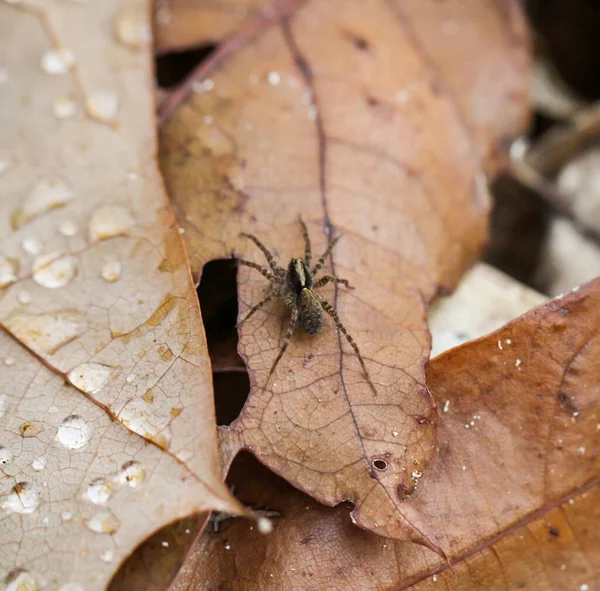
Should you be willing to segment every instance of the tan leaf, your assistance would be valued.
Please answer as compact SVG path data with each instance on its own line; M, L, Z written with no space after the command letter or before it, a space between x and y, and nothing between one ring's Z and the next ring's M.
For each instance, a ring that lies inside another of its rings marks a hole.
M148 9L144 1L96 3L0 4L3 111L0 159L3 163L1 241L3 286L0 302L0 322L5 330L0 339L5 366L1 375L3 410L0 445L11 458L4 470L0 500L6 513L0 538L2 574L14 582L24 568L40 587L56 588L68 582L84 584L86 589L103 589L118 564L141 541L162 525L195 512L213 509L243 511L220 481L216 449L211 375L198 305L181 239L166 200L154 158L155 150ZM116 40L124 9L128 18L136 14L140 45Z
M476 256L484 238L487 201L478 160L451 95L439 79L392 3L337 2L309 2L280 20L277 15L240 41L222 47L201 73L204 78L191 81L167 102L162 139L162 162L169 190L184 231L195 277L210 259L229 257L233 249L244 258L263 264L262 254L240 232L256 233L283 267L305 251L297 216L306 219L316 259L337 231L346 234L334 250L329 269L349 280L356 290L322 289L359 346L378 394L373 393L355 354L330 321L316 337L297 334L269 384L264 383L281 345L281 307L266 308L242 326L239 350L249 370L253 390L242 414L224 435L223 451L231 457L240 447L249 448L274 470L327 505L350 499L357 506L353 518L362 526L386 535L436 546L411 504L405 502L430 460L435 440L435 410L424 384L423 368L430 347L424 315L425 303L441 289L449 289ZM260 300L268 283L259 274L244 268L239 272L241 314Z
M271 537L264 539L239 519L223 523L219 532L206 531L173 587L175 591L225 587L232 590L298 589L435 590L440 588L470 591L533 589L596 589L600 583L600 459L598 443L600 408L599 370L600 344L597 329L600 318L600 279L574 293L540 306L498 331L438 357L428 367L428 383L440 411L437 455L417 491L415 500L449 551L455 573L416 546L379 537L349 526L346 507L323 508L244 455L235 460L230 478L242 500L256 508L280 512ZM234 564L237 578L230 577Z

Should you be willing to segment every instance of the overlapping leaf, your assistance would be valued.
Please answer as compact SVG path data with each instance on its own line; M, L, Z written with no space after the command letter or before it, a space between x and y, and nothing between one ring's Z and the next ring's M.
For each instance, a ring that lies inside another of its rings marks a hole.
M458 590L595 589L600 583L600 535L600 462L598 431L600 412L600 340L597 329L600 318L600 279L575 292L539 307L494 333L446 353L429 363L427 380L441 412L437 454L414 499L448 547L454 573L415 545L380 538L349 526L345 507L323 508L244 456L235 463L231 477L245 503L280 512L272 538L261 541L246 524L233 520L222 524L220 532L206 532L173 588L177 590L217 587L226 581L229 589L339 589L358 588L380 590L449 588ZM229 576L234 563L238 578Z
M275 306L257 315L242 328L240 350L250 372L253 389L242 415L227 431L224 453L230 457L242 446L253 450L261 460L322 502L334 504L346 499L355 501L357 523L385 535L436 545L405 498L411 494L432 456L435 436L435 411L424 385L423 366L430 350L423 305L439 290L449 288L482 247L487 202L478 159L455 101L416 40L398 2L308 2L283 17L250 23L237 40L227 44L165 105L161 163L187 242L194 275L209 259L229 257L232 251L262 263L256 248L239 238L240 231L258 234L283 265L304 251L297 216L304 215L317 252L324 250L327 237L345 231L330 261L331 268L356 286L356 291L324 290L360 347L378 394L371 392L355 356L330 323L316 338L297 335L269 385L264 382L280 347L281 309ZM262 297L265 280L240 271L241 313Z
M217 464L211 379L198 306L181 239L166 200L154 158L155 148L148 7L141 0L124 3L112 1L84 4L57 2L0 4L0 20L3 108L0 117L1 243L0 345L3 357L0 442L5 477L1 482L3 519L0 529L0 571L10 588L57 588L70 582L101 590L118 564L142 540L163 524L193 512L215 509L237 512L241 509L221 483Z

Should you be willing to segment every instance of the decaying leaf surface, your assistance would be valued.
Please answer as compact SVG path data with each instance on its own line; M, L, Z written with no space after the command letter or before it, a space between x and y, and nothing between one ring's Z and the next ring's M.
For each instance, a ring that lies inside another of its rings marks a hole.
M446 0L442 2L410 0L390 3L398 18L403 20L415 44L419 45L422 57L438 74L438 82L448 86L464 120L473 133L488 172L492 172L505 162L509 140L524 129L527 123L530 76L529 37L525 19L518 0ZM202 0L163 0L156 4L156 45L159 52L187 49L207 43L214 43L230 36L247 21L261 14L268 15L278 4L261 0L244 0L225 4ZM410 88L403 94L399 90L398 99L410 100ZM400 64L403 58L394 55ZM365 10L369 10L369 3L365 3Z
M423 306L439 289L450 288L476 255L484 239L487 196L478 179L479 162L454 103L392 4L383 2L309 2L255 31L236 52L217 54L200 73L204 78L191 81L165 105L161 164L185 235L195 277L209 259L230 257L232 250L248 259L264 262L256 248L238 235L243 231L257 234L283 265L303 252L298 215L306 220L316 254L325 249L327 235L345 232L328 264L357 288L351 292L325 288L322 292L334 305L359 346L378 392L372 394L355 355L330 322L317 337L297 334L267 388L264 382L281 343L282 307L267 308L243 325L239 350L250 371L252 390L244 412L224 433L224 454L230 457L241 447L252 449L264 463L325 504L335 504L347 499L354 502L357 523L385 535L431 544L431 535L422 529L419 516L405 500L419 481L412 473L424 471L433 453L436 417L433 402L423 383L429 344ZM245 270L239 271L241 315L262 298L266 280Z
M3 106L1 117L0 161L2 178L0 263L2 271L0 311L2 359L2 410L0 444L7 459L2 480L1 575L19 579L19 569L26 569L40 586L77 582L89 589L102 589L118 564L140 541L162 525L194 512L213 509L237 511L241 509L219 479L211 379L197 301L181 239L166 200L156 164L147 4L141 0L125 3L114 1L84 4L57 2L0 4L0 23Z
M414 496L432 526L444 539L439 542L448 548L456 575L416 545L384 539L349 525L346 507L326 508L318 505L243 454L234 463L230 477L244 503L280 512L271 537L262 541L248 525L236 520L222 524L220 533L206 532L179 577L175 590L215 588L226 582L227 589L407 589L507 590L520 589L595 589L600 583L600 459L597 433L600 415L599 356L600 279L573 293L538 307L495 333L439 356L428 365L428 383L440 410L438 453ZM235 564L236 580L229 576Z

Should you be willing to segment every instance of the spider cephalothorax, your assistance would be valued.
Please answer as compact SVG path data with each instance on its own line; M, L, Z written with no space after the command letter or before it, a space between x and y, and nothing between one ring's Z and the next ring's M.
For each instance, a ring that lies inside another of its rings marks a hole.
M336 311L327 300L313 291L331 282L339 283L352 290L347 280L326 274L316 281L314 279L325 263L326 259L341 236L341 234L329 241L326 251L311 270L312 253L310 241L305 223L300 219L305 246L305 258L292 258L286 270L276 264L271 254L255 236L248 234L241 234L254 242L267 258L270 270L252 261L240 260L240 264L256 269L270 281L270 286L262 300L256 304L240 322L238 327L266 303L277 297L283 297L286 305L291 311L291 317L282 347L270 370L267 383L288 346L297 322L307 332L313 335L317 334L323 325L323 310L332 317L338 329L343 333L356 354L372 391L376 394L375 388L371 380L357 345L339 319Z

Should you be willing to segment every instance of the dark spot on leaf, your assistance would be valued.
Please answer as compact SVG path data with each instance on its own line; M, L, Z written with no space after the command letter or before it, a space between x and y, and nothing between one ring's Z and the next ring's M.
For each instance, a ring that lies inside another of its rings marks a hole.
M356 48L362 51L366 51L370 50L370 46L368 42L364 38L357 36L356 36L352 38L352 41Z
M367 96L366 99L368 106L372 107L376 107L380 105L380 103L378 100L371 96Z
M381 459L376 459L372 461L372 464L374 468L380 471L383 471L387 469L387 463L385 460Z
M558 537L559 535L559 530L553 527L549 528L549 533L551 536Z

